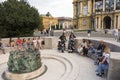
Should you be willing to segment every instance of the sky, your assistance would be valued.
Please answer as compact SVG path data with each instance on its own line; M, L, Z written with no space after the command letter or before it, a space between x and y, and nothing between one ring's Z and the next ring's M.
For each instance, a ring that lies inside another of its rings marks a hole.
M33 6L38 9L39 13L42 14L47 14L45 13L50 12L53 17L73 17L73 6L72 1L74 0L27 0L31 6ZM0 0L0 2L6 1L4 0Z

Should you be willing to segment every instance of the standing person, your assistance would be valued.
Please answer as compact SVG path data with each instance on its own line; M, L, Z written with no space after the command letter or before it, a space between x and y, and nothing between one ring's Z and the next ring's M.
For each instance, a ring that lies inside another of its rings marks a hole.
M32 43L31 39L29 37L26 42L29 49L31 47Z
M2 53L5 54L5 52L2 41L0 38L0 50L2 50Z
M89 38L91 35L91 30L89 28L87 32Z
M39 50L40 49L42 49L42 43L43 39L40 37L38 37L38 41L37 39L38 43Z
M119 32L118 33L118 29L117 26L114 30L114 35L116 42L118 40L118 36Z
M43 29L43 35L46 36L47 32L46 33L46 29Z
M15 47L15 42L14 39L13 41L11 37L9 40L9 46L11 47Z
M33 44L34 49L37 49L37 41L36 37L33 37L33 42L32 40Z
M86 56L87 56L88 52L88 49L87 40L83 39L82 41L83 51L83 55Z
M24 50L28 49L28 47L26 39L24 37L23 41L23 45L22 43L23 49Z

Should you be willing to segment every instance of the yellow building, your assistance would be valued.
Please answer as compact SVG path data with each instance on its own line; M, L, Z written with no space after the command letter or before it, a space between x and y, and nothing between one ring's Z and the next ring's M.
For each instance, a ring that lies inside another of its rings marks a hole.
M120 29L120 22L119 24L120 18L120 0L73 0L73 23L76 28L83 30L85 30L89 28L99 30L108 29L112 29L116 28L116 27Z
M49 12L45 15L42 15L42 20L44 28L45 29L49 29L49 28L54 26L55 28L57 24L58 26L58 19L54 17L53 18Z

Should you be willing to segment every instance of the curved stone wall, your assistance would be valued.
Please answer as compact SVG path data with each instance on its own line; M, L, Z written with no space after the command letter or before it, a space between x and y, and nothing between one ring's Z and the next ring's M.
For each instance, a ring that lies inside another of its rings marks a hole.
M119 43L108 41L103 40L106 44L107 42L108 47L109 46L111 50L111 52L110 56L111 54L110 58L110 62L108 72L107 80L120 80L120 75L119 77L120 71L120 47ZM91 40L95 47L97 48L98 44L99 46L99 41L101 40L97 39L88 39L88 38L85 40ZM82 42L82 38L76 38L76 47Z

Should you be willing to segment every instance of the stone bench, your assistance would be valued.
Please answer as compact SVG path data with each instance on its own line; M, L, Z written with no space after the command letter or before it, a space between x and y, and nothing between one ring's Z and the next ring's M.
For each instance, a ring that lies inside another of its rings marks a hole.
M120 53L113 53L115 52L111 53L110 59L110 63L108 72L108 76L107 80L120 80L120 74L119 76L120 72Z
M120 80L120 74L119 76L120 72L120 45L117 43L115 42L105 41L103 41L107 43L111 50L111 52L110 56L111 54L110 59L110 63L109 67L108 72L107 80ZM99 41L101 40L91 39L85 39L87 40L91 40L95 47L96 49L99 44ZM77 38L75 39L76 43L76 48L77 50L77 46L82 42L82 38ZM95 55L91 53L88 53L88 56L93 59L95 58Z

